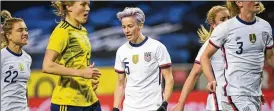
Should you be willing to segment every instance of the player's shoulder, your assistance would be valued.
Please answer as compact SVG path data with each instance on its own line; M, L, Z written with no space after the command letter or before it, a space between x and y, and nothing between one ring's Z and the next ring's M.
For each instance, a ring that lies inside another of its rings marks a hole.
M7 50L5 46L4 48L1 49L1 58L4 57L6 57L8 53L7 54Z
M30 55L26 52L23 50L22 49L23 54L22 54L25 59L26 57L26 59L31 61L32 59Z
M117 53L125 52L129 47L129 42L128 41L126 42L118 48Z
M262 25L266 26L271 27L271 26L269 22L257 16L256 17L256 22L260 24L261 25Z
M160 47L165 47L164 44L157 40L152 38L148 37L148 44L152 46L153 48L153 46Z
M56 27L55 28L53 32L61 32L68 31L69 24L68 23L64 21L60 21Z

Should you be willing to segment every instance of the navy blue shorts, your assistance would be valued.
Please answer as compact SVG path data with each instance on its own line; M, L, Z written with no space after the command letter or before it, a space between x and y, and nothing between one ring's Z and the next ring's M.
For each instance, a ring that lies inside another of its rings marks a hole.
M102 111L101 108L100 103L98 100L97 102L93 104L90 106L85 107L77 106L62 105L59 105L51 103L51 111Z

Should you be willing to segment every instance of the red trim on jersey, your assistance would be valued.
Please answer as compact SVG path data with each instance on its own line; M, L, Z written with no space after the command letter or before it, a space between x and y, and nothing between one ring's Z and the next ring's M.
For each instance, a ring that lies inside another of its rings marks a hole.
M235 104L232 102L232 100L231 96L227 96L228 98L229 105L230 103L233 109L233 111L239 111Z
M274 47L274 43L272 46L266 47L266 49L272 49Z
M216 93L211 93L213 94L214 102L215 107L216 111L219 111L218 103Z
M227 70L228 66L226 54L226 51L224 47L225 46L222 46L222 50L225 62L225 67Z
M116 72L120 74L124 74L126 72L124 71L123 71L115 69L115 73Z
M227 96L227 92L226 89L228 84L226 80L226 84L224 86L224 96Z
M215 44L210 40L209 39L209 43L215 47L215 48L219 49L220 47Z
M195 62L193 63L200 64L200 61L195 60Z
M162 70L163 69L171 67L171 64L173 63L166 63L168 64L163 64L159 66Z

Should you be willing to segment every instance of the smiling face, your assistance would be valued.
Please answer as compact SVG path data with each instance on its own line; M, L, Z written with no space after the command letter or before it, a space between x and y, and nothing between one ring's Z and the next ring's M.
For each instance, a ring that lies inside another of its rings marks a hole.
M130 41L135 41L137 40L140 33L140 31L142 27L137 24L136 19L132 16L128 16L130 17L126 17L122 18L121 23L122 21L122 28L125 35L129 42Z
M6 36L10 44L12 41L12 43L17 45L22 46L26 45L28 42L28 30L25 23L22 21L18 22L17 22L13 24L13 27L11 31L6 34Z

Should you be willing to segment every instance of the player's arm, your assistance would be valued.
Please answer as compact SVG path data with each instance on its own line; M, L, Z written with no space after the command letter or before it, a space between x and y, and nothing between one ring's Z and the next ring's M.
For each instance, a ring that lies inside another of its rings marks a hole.
M210 59L212 56L218 49L215 47L210 43L210 45L209 43L201 57L201 64L203 72L205 75L209 83L210 82L215 81L212 70L212 68L211 64Z
M190 73L185 82L179 98L179 100L175 108L175 109L179 111L184 109L184 106L188 96L190 94L194 87L198 79L201 75L202 71L201 65L197 63L194 63L193 67Z
M174 81L172 73L172 68L170 67L168 68L161 68L161 71L165 80L164 96L164 101L168 101L172 93L173 89Z
M126 81L126 77L124 73L120 73L119 75L118 73L118 78L115 91L114 94L114 99L113 110L120 111L118 110L120 107L120 105L124 96L125 88Z
M69 39L67 32L63 29L56 29L51 36L49 41L47 49L45 55L42 67L42 72L56 75L67 76L71 76L89 78L99 78L97 77L101 74L100 73L98 69L94 68L94 64L93 64L89 66L85 69L81 70L74 69L72 68L68 68L55 62L58 56L64 51L67 46Z
M273 68L274 68L274 40L272 34L272 29L270 25L268 23L269 30L267 34L266 45L266 53L265 57L267 64Z
M210 38L209 39L209 43L206 47L200 59L201 59L201 64L203 72L205 75L208 81L208 83L207 88L208 88L210 92L215 92L216 85L217 85L213 75L212 68L211 64L210 59L214 53L218 50L219 47L223 45L225 40L226 40L227 36L227 27L225 23L218 25L213 31Z
M266 58L267 64L273 68L274 68L274 48L270 49L272 48L268 48L266 51Z
M119 48L116 53L115 64L114 69L116 70L114 71L118 73L118 78L115 91L114 94L114 98L113 111L119 111L120 105L124 96L125 88L126 81L126 77L125 73L129 73L130 72L125 72L125 65L123 60L124 59L120 57L120 54L123 54L118 52L123 52L125 51L120 51L121 49Z
M157 110L158 111L165 111L167 109L168 101L172 93L174 84L174 81L172 73L171 62L170 56L166 48L163 44L160 44L156 51L156 57L158 61L159 65L160 68L162 73L165 80L165 85L163 98L164 100L162 104Z

